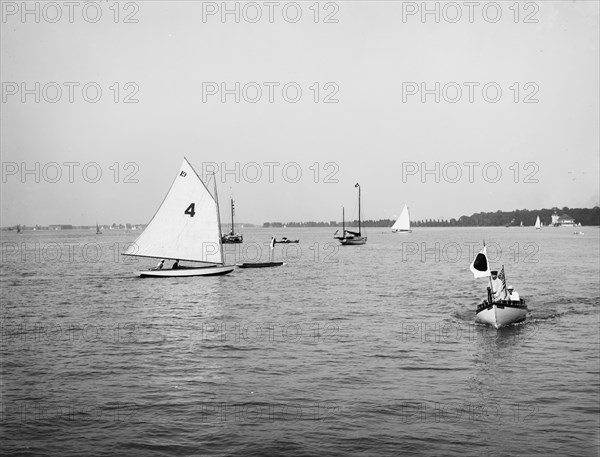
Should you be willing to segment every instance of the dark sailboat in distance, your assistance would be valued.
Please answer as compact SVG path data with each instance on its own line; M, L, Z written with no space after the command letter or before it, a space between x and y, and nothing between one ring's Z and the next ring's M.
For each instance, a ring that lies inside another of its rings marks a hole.
M226 243L230 244L235 243L243 243L243 235L240 233L235 233L234 228L234 214L235 210L233 197L231 199L231 229L229 233L222 235L222 243Z
M367 242L367 237L362 235L361 226L361 189L359 183L354 184L358 189L358 232L351 231L345 229L345 220L344 207L343 210L343 221L342 236L333 236L343 245L363 245Z

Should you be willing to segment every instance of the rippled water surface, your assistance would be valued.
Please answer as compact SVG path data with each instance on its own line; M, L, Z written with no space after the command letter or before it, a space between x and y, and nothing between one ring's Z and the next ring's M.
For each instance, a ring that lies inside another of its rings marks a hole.
M300 238L299 245L277 246L275 257L287 261L283 268L235 271L229 276L211 278L139 279L134 271L157 263L149 258L133 263L118 255L140 232L107 231L97 237L92 231L3 232L1 277L2 311L2 455L353 455L554 455L591 456L599 453L599 228L583 226L584 236L575 236L570 228L547 228L537 233L531 228L418 229L408 235L392 234L384 229L369 229L366 246L336 247L330 229L244 229L245 244L227 247L229 262L266 259L269 236ZM530 310L525 324L497 330L473 324L475 304L485 293L486 280L474 280L467 267L485 238L493 267L505 266L508 280L526 300Z

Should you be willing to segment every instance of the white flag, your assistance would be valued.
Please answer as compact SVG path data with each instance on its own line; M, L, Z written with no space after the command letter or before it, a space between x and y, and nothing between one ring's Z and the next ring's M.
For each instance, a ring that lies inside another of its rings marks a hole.
M488 277L491 276L489 264L487 256L487 248L485 245L482 250L479 252L470 266L470 270L474 273L474 278Z

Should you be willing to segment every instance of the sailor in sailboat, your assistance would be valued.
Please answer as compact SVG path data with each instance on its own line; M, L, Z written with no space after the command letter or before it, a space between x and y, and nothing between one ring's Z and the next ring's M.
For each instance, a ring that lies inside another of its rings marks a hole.
M164 267L165 259L161 259L157 266L152 269L153 270L160 270Z

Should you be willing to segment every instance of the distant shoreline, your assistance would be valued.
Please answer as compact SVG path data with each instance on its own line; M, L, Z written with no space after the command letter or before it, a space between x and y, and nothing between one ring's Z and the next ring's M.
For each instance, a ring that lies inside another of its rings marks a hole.
M545 209L486 212L476 213L470 216L462 216L457 219L428 219L411 221L411 228L431 227L520 227L522 222L524 227L533 227L538 216L544 226L552 226L553 216L568 217L573 220L575 225L561 224L568 227L585 226L600 226L600 207L596 206L592 208L570 208L566 207ZM342 221L331 221L282 222L276 221L262 223L263 228L306 228L321 227L338 228L342 226ZM88 225L54 224L45 226L37 225L33 226L19 225L0 227L0 231L15 231L18 227L22 230L69 230L73 229L86 230L96 229L96 225ZM118 230L142 231L148 224L114 224L99 224L101 231ZM363 220L361 226L371 228L390 228L396 220L389 219ZM260 225L249 223L235 223L237 229L259 227ZM347 227L359 225L357 220L345 222ZM227 221L221 221L222 228L225 232L228 226Z

